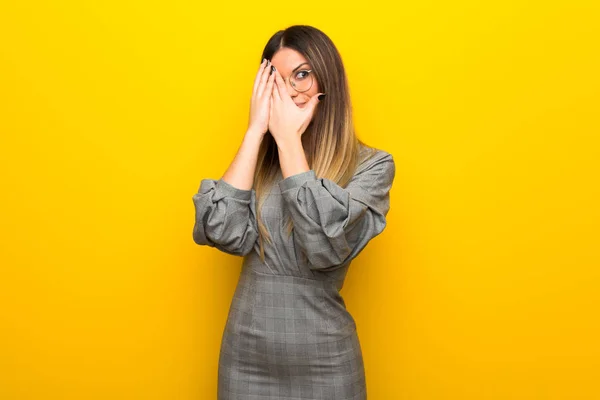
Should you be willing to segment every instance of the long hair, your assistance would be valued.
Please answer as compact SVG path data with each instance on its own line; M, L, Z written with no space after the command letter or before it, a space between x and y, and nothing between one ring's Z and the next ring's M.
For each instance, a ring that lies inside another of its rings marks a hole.
M361 141L356 135L352 114L352 108L347 78L339 52L329 37L317 28L305 25L294 25L277 32L269 39L263 51L261 59L271 59L280 48L290 48L302 54L310 64L319 86L320 91L327 94L326 99L316 107L313 117L303 134L308 136L304 149L309 167L314 170L317 178L326 178L343 187L348 184L360 162L362 148L369 149L373 155L374 150ZM261 219L261 208L280 169L277 145L271 134L267 130L259 149L253 187L256 194L257 204L256 208L261 258L264 263L264 239L271 243L271 238ZM288 235L293 231L293 222L290 216L286 226Z

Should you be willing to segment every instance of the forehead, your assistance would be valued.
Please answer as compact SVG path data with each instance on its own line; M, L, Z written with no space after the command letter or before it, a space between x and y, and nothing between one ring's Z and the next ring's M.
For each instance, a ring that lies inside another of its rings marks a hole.
M295 50L288 48L281 48L274 54L271 60L272 64L284 75L290 72L301 64L308 62L308 60L301 54ZM310 64L305 64L301 67L308 67Z

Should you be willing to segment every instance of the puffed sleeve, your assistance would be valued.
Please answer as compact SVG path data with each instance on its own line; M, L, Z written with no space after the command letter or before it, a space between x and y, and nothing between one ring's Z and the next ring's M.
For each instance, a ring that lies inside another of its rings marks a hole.
M196 244L210 246L232 255L244 256L251 252L258 237L258 229L256 221L255 202L255 189L245 190L237 188L223 180L203 179L197 193L193 195L193 201L195 208L195 222L193 230L193 239Z
M310 269L323 269L346 263L356 257L365 247L370 240L382 232L386 225L386 216L390 207L390 191L395 174L395 165L392 155L380 149L373 157L361 165L347 186L343 188L327 178L316 178L315 170L311 170L287 177L279 182L282 195L294 222L294 240L308 260Z

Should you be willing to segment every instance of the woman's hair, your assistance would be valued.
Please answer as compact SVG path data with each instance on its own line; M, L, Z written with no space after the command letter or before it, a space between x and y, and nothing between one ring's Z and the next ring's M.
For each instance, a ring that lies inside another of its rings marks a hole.
M304 150L306 154L308 164L315 172L317 178L326 178L343 187L348 184L360 162L361 148L375 151L356 136L352 115L352 109L347 78L339 52L329 37L317 28L305 25L295 25L275 33L268 41L263 51L261 58L271 59L280 48L290 48L302 54L310 64L314 77L318 83L320 92L327 94L326 99L316 107L313 117L302 136L308 135ZM264 239L272 243L270 236L261 219L261 208L280 169L277 145L271 134L267 132L264 137L258 153L258 157L253 186L255 190L257 202L256 210L259 233L260 257L264 261ZM290 218L287 223L287 234L291 233L294 224Z

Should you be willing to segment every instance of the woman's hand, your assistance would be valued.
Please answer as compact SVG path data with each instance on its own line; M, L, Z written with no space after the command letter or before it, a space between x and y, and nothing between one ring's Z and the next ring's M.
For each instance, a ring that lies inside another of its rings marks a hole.
M271 96L270 116L268 128L275 140L279 145L289 139L295 140L299 139L306 129L312 119L316 106L319 101L318 97L321 93L315 95L301 108L296 105L287 91L286 85L282 77L277 70L271 75L275 76L275 86L272 91Z
M269 74L271 67L270 61L263 60L256 75L251 102L248 130L260 135L264 135L267 131L269 126L270 104L270 99L273 88L274 78L274 74Z

